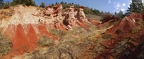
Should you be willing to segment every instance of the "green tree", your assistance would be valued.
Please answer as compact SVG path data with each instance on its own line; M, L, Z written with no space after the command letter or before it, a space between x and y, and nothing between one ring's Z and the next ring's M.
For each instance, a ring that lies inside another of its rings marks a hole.
M91 8L85 7L84 9L84 13L87 14L94 14L93 11L93 9Z
M3 4L2 8L6 9L10 7L10 2L7 2Z
M57 1L55 4L59 4Z
M3 4L3 0L0 0L0 9L1 9L4 3Z
M132 0L132 4L131 2L130 6L127 11L129 13L133 12L140 13L144 13L143 10L144 12L144 7L142 2L137 2L136 0Z
M40 6L40 7L45 8L45 3L43 1Z
M36 6L35 1L33 0L13 0L12 5L23 4L29 6Z
M115 12L115 16L119 18L122 18L124 16L123 11L120 10L119 12Z
M101 15L101 12L98 10L94 9L92 10L94 14L95 15Z
M61 5L65 4L63 1L59 4L63 4Z

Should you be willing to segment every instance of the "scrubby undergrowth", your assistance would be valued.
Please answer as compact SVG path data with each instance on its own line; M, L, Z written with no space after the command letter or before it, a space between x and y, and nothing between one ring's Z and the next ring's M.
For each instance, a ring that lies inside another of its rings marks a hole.
M68 30L70 31L63 30L49 29L50 32L58 37L59 37L60 42L59 44L55 46L52 41L48 38L44 37L40 39L39 38L38 44L39 46L43 46L46 47L35 51L31 53L25 54L23 58L24 59L85 59L83 58L87 59L91 59L98 55L97 54L101 53L101 51L103 51L104 46L103 46L99 43L105 40L104 39L100 37L100 34L104 32L105 31L99 30L97 30L97 27L93 25L90 25L89 23L90 28L88 29L81 28L81 27L73 29L74 30Z
M10 53L12 45L11 42L11 40L6 37L7 36L2 35L1 31L0 33L0 57Z

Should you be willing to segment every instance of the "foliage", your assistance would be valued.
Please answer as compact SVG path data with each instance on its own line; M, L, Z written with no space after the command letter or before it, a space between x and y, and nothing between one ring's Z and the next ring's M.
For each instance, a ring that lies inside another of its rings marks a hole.
M135 19L138 21L136 21L138 26L143 27L144 27L143 20L138 18L139 19Z
M99 10L90 8L89 7L85 7L84 10L85 15L86 14L99 15L100 17L101 13ZM65 9L71 5L74 5L75 8L78 8L82 5L72 3L68 3L63 1L59 3L57 1L55 4L51 4L51 6L55 5L56 4L62 4L63 8L64 9Z
M119 18L123 18L124 16L123 12L120 10L119 12L115 12L115 16Z
M0 9L1 9L4 3L3 0L0 0Z
M10 39L9 39L3 35L2 35L0 31L0 57L9 53L11 50L12 45Z
M12 5L23 4L23 5L32 6L36 6L35 1L31 0L13 0Z
M93 9L93 13L97 15L101 15L101 12L99 10Z
M102 38L107 39L111 39L112 37L112 35L110 34L104 34L102 37Z
M40 7L45 8L45 3L43 1L40 6Z
M44 46L42 47L54 45L54 42L52 41L53 40L45 36L44 36L42 37L38 40L38 46Z
M99 52L100 54L103 49L102 45L98 42L100 42L103 40L98 40L96 39L100 36L97 37L97 34L98 36L101 32L95 30L97 29L95 25L89 24L90 27L89 30L82 28L81 27L75 28L72 30L67 31L63 30L49 29L49 32L58 37L59 39L59 43L58 45L54 45L48 46L46 44L45 48L42 48L38 50L33 51L35 52L25 54L24 58L22 59L82 59L88 57L90 57L87 59L93 59ZM47 41L48 43L49 39L44 40L42 39L44 41L40 41L42 42ZM98 48L100 49L97 49ZM85 55L87 56L84 56Z
M129 31L133 34L134 34L138 33L138 29L134 28Z
M132 4L131 2L130 6L127 11L129 13L133 12L138 13L143 13L144 9L143 3L141 2L137 2L136 0L132 0Z
M12 2L8 2L4 3L3 0L0 0L0 10L2 8L6 9L10 7L10 6L19 5L17 4L22 4L28 6L36 6L35 1L31 0L13 0Z
M122 30L119 29L115 32L118 34L123 34Z
M5 4L1 7L5 9L6 9L10 7L10 2L8 2L4 3Z

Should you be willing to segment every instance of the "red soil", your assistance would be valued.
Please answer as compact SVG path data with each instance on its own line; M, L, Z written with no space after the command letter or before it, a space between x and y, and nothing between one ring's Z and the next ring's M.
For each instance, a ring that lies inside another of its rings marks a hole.
M14 54L23 54L23 53L31 50L32 48L31 44L32 45L30 42L30 40L28 40L28 39L21 24L19 24L16 29L16 30L13 40L15 40L11 43L13 44L12 51Z
M97 26L100 25L101 22L98 20L88 19L88 21L92 24Z
M77 22L75 23L82 27L86 29L88 29L88 27L86 23L82 22Z
M56 23L55 23L54 27L57 29L62 30L66 30L66 28L63 23L58 22Z
M15 34L14 35L16 26L14 25L7 25L9 26L5 29L7 30L4 30L3 34L9 37L10 39L13 39ZM13 41L14 40L12 40L12 41Z
M57 38L53 35L47 31L46 26L47 25L41 24L38 26L38 29L40 33L41 36L47 36L51 38L52 39L56 40Z
M27 36L29 40L32 45L32 47L31 45L32 49L34 49L38 46L37 45L38 38L34 29L30 23L29 25L26 26L30 29L26 32L28 32L27 35Z
M39 34L42 36L47 36L51 38L52 39L56 40L57 38L55 36L48 32L46 26L43 24L38 25L38 27L36 27L38 30L38 32L36 33L36 31L31 24L25 25L27 24L23 25L19 24L20 25L11 25L13 24L9 25L3 33L4 33L4 35L8 36L11 40L13 45L12 48L11 54L13 55L17 55L22 54L26 52L30 52L34 50L36 47L37 49L37 45L38 37L40 36L36 35Z
M120 55L120 58L117 59L137 59L137 55L140 53L140 49L142 48L139 48L144 41L141 36L144 36L143 32L144 34L144 31L142 27L137 33L133 34L129 31L134 28L136 28L140 25L135 24L138 23L135 21L140 20L144 20L143 15L141 14L132 13L131 15L126 17L123 19L119 21L119 23L114 26L110 29L105 32L108 33L112 35L112 38L109 40L102 42L101 44L105 46L105 50L94 59L112 59L113 57L117 57L113 54L112 50L116 47L117 44L118 46L118 43L126 39L127 37L127 41L129 37L129 41L130 40L132 41L128 43L127 42L125 46L127 50L131 53L129 57L128 57L124 55ZM123 33L117 33L117 32L119 30ZM144 24L144 21L142 21L143 22Z

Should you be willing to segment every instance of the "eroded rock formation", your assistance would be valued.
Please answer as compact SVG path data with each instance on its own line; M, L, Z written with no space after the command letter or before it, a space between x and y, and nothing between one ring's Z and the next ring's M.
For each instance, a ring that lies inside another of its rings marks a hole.
M102 59L104 58L109 59L113 58L112 59L116 58L121 59L137 59L142 58L144 57L139 57L139 55L143 53L140 52L143 50L140 50L144 48L142 47L144 42L143 43L144 39L142 39L143 34L144 36L143 32L144 33L143 29L144 23L143 14L132 13L131 15L127 16L120 20L118 24L117 24L111 28L107 30L107 31L104 35L108 36L109 38L107 39L110 39L101 43L101 44L105 46L105 50L102 50L104 51L95 58L98 59Z
M59 4L52 6L48 6L44 9L37 8L32 6L28 6L18 5L14 7L10 8L11 9L7 11L14 13L12 14L7 18L3 18L5 17L1 16L0 24L0 28L1 28L3 33L9 38L11 39L13 47L12 49L12 53L17 54L23 54L25 52L29 52L34 50L37 46L37 42L40 37L45 36L49 37L55 41L56 40L58 40L57 37L56 37L50 33L49 33L47 29L50 28L54 28L60 30L72 29L74 27L81 26L85 28L87 28L86 21L87 23L87 19L83 11L83 9L81 6L77 11L74 7L74 5L70 6L67 11L68 12L62 12L63 8L61 4ZM4 15L3 12L4 11L1 11L1 15ZM55 43L56 44L59 42Z

